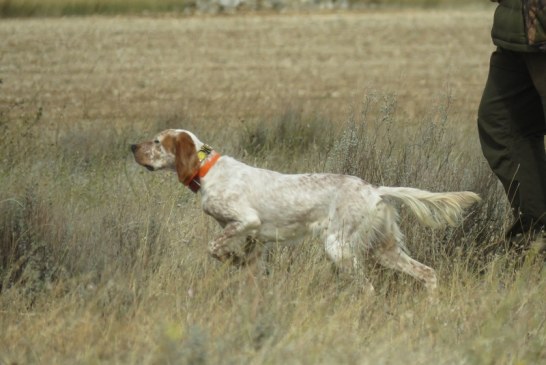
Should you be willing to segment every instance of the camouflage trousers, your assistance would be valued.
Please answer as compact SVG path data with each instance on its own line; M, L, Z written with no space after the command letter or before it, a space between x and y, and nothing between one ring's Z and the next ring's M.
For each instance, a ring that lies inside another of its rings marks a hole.
M492 170L501 181L516 217L524 216L535 222L539 221L542 225L546 225L546 158L544 138L546 131L546 52L530 53L518 53L498 48L491 56L489 74L478 111L478 129L482 151Z

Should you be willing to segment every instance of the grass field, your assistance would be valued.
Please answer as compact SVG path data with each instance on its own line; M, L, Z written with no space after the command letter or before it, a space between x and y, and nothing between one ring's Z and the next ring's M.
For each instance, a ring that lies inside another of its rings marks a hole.
M489 35L492 10L390 10L357 13L212 17L134 16L9 19L0 21L0 157L0 364L94 364L98 363L185 364L533 364L546 362L544 304L546 289L543 262L531 254L522 261L502 254L486 262L478 259L485 248L498 240L509 221L507 201L481 155L475 128L476 111L486 76L491 45ZM258 267L238 268L220 264L206 255L207 242L220 231L215 222L200 211L199 197L179 185L174 175L148 172L134 163L128 145L168 127L188 128L221 152L251 164L287 172L324 171L351 173L375 184L410 186L433 190L473 190L484 198L460 227L433 231L418 225L409 214L402 213L401 222L412 256L437 269L440 281L438 303L431 305L421 284L408 277L371 265L366 270L378 293L373 297L362 295L359 280L347 281L334 273L319 242L309 239L296 246L275 245L266 276Z
M386 7L421 7L430 8L437 7L486 6L471 0L227 0L89 0L0 0L0 17L28 17L90 15L95 14L109 15L132 14L165 14L188 15L198 14L245 13L252 12L267 13L310 11L320 11L336 9L356 9Z

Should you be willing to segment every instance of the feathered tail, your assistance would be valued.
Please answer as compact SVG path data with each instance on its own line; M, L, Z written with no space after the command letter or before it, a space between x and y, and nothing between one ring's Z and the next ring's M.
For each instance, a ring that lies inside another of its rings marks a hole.
M392 197L397 199L404 203L415 215L422 223L431 227L440 227L446 225L456 226L462 218L463 210L482 199L475 193L466 191L462 192L452 192L436 193L412 188L400 187L378 187L379 194L384 197Z

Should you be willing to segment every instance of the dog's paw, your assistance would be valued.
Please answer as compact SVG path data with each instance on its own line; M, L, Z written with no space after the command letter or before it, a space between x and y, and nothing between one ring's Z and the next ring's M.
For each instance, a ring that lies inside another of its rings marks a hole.
M221 262L228 262L235 266L243 266L247 264L247 262L245 258L238 255L234 252L231 252L227 251L222 253L214 252L209 252L210 255L217 260Z
M224 246L217 243L218 242L212 241L209 245L208 249L209 255L218 260L222 262L227 261L232 255L231 253L226 250Z
M209 253L211 257L212 257L221 262L223 262L228 261L231 257L232 255L229 253L217 254L219 253L211 253L213 252Z

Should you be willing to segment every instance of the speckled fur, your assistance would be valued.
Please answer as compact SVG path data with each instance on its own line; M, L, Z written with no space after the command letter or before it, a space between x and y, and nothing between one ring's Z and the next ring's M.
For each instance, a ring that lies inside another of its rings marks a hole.
M311 234L323 241L328 257L344 271L352 271L360 266L365 253L371 254L385 266L402 271L424 282L427 288L433 293L438 283L433 269L418 262L409 257L403 241L404 237L398 226L398 214L393 200L402 202L425 224L434 227L448 224L455 225L461 218L463 209L480 200L473 192L434 193L411 188L375 187L354 176L331 174L283 174L273 171L250 166L227 156L222 156L201 181L202 207L204 212L216 219L223 228L223 233L209 243L209 251L212 256L223 261L234 257L229 244L232 239L247 240L247 245L255 239L264 242L291 240ZM165 169L177 170L181 166L189 166L192 162L180 160L193 158L190 156L177 156L174 146L186 139L196 153L203 144L193 133L183 130L168 130L161 133L150 142L143 142L132 147L136 161L152 170Z

